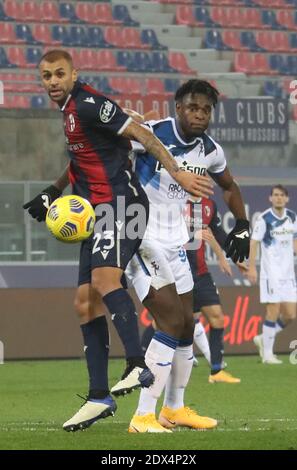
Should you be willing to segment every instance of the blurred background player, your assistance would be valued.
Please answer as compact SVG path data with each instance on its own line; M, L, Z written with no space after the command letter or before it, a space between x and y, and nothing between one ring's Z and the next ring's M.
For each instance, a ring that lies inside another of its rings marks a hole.
M233 383L239 383L240 379L233 377L231 374L224 371L224 346L223 342L224 334L224 315L222 309L218 290L208 269L205 258L206 241L217 255L219 265L222 271L231 276L232 272L231 268L226 259L222 249L225 245L227 235L222 228L220 219L217 212L217 208L214 200L203 198L195 203L189 203L190 215L189 222L196 226L201 224L202 228L195 233L195 237L201 241L196 250L191 249L186 252L189 260L194 281L193 300L193 309L196 321L194 335L194 340L196 344L208 361L211 367L211 372L209 378L210 383L220 382ZM200 311L207 319L210 325L209 338L209 342L198 316ZM244 265L239 263L239 267L244 270ZM198 221L193 221L193 217L198 217Z
M64 129L70 162L68 171L63 174L59 180L25 205L32 217L40 221L45 219L49 204L58 197L70 181L73 193L86 198L96 209L97 220L94 230L94 235L81 244L79 271L79 285L75 301L75 306L80 318L90 382L86 402L74 416L62 426L67 431L74 431L88 427L97 420L113 414L117 407L109 393L107 369L108 363L109 337L105 313L107 307L124 346L128 363L126 374L128 382L127 387L131 389L140 383L144 386L150 385L154 379L151 373L146 367L139 340L137 317L133 302L121 282L123 272L139 245L146 226L148 214L148 198L131 169L129 157L130 146L129 138L138 141L164 166L174 179L188 191L199 196L201 186L209 186L207 179L180 170L169 152L152 134L134 121L113 102L89 86L79 81L70 54L63 50L53 50L48 52L40 59L39 70L43 85L52 101L58 104L64 116ZM142 217L138 232L131 237L127 234L126 229L130 220L134 220L136 203ZM118 199L121 195L125 205L125 213L118 214ZM127 211L132 204L134 209L129 218ZM102 223L107 210L111 217ZM119 220L123 215L125 222Z
M297 226L296 213L286 207L289 201L288 190L280 184L272 187L270 198L271 207L262 213L257 220L252 235L249 265L247 276L251 283L255 284L258 278L256 266L256 256L259 243L261 247L260 260L260 302L266 304L266 313L263 325L262 334L254 337L254 342L258 350L263 363L268 364L282 364L281 360L274 355L273 350L276 335L291 322L296 318L296 286L294 266L294 256L297 252Z
M137 257L133 257L128 268L128 274L139 298L152 314L156 322L157 329L150 343L145 356L147 364L155 375L155 383L145 390L141 389L139 404L135 414L130 423L130 432L165 432L155 426L155 412L157 401L165 387L164 404L159 416L159 422L162 426L170 428L179 425L197 428L215 427L216 421L209 418L200 417L192 410L184 406L184 393L190 377L193 360L193 303L192 292L193 282L186 254L183 246L189 239L183 212L189 196L170 177L160 166L155 164L148 152L138 152L135 164L137 173L150 201L150 214L148 226ZM240 191L227 167L223 149L212 139L205 132L209 125L212 109L217 103L218 92L209 82L195 79L184 83L175 93L176 117L145 123L172 153L181 168L203 175L208 172L223 190L225 200L237 219L234 228L226 239L227 253L236 262L239 258L242 262L249 255L249 227Z

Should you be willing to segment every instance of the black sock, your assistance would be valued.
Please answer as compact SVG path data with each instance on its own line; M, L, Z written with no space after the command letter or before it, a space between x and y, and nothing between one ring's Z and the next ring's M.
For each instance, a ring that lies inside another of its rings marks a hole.
M209 343L211 358L211 374L218 373L222 368L223 355L224 351L223 340L224 328L212 328L211 326L209 333Z
M86 359L89 375L89 398L103 398L109 394L108 381L108 365L109 343L109 335L107 322L105 316L101 316L81 326L84 342Z
M133 302L126 290L120 288L111 292L103 297L103 300L109 311L114 325L120 337L125 349L126 359L133 358L143 357L143 353L141 348L136 310Z
M141 340L141 344L143 352L147 352L146 351L154 335L155 331L155 330L152 325L149 325L144 331Z

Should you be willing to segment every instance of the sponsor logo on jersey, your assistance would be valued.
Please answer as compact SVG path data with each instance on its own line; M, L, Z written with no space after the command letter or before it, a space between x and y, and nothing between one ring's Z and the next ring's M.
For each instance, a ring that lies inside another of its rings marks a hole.
M84 99L84 102L89 103L95 104L95 101L93 97L86 97L88 98Z
M206 174L206 167L192 165L187 162L188 161L183 161L182 164L179 164L179 168L184 171L186 171L199 175L205 176ZM157 161L155 169L156 172L162 172L160 171L165 168L163 166L161 163Z
M70 145L68 144L68 147L69 151L73 152L81 150L84 148L84 144L82 143L77 143L75 144L70 144ZM68 142L69 142L68 140L67 144Z
M170 199L184 199L188 197L188 193L177 183L170 183L168 187L167 197Z
M116 106L108 100L106 100L101 106L100 108L99 115L100 120L104 123L108 123L112 118L114 115L116 111Z

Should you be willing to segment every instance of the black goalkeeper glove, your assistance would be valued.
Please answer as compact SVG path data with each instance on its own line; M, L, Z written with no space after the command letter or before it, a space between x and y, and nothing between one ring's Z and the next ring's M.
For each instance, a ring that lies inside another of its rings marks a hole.
M29 214L35 219L40 222L45 221L48 209L54 200L61 196L62 192L57 188L53 185L52 185L45 189L32 200L23 205L23 209L28 209Z
M242 262L249 257L250 240L249 225L249 221L242 219L238 219L233 229L229 234L225 242L225 246L226 256L232 259L233 263Z

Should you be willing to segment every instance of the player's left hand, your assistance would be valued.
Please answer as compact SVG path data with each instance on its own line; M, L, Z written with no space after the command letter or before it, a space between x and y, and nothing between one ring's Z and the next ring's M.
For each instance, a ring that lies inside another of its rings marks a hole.
M242 262L249 257L250 239L249 224L248 220L242 219L237 219L235 226L232 230L227 237L225 244L226 255L231 258L234 263L238 262L236 261Z
M23 209L27 209L32 218L36 219L38 222L45 221L48 209L52 202L56 199L61 196L62 192L57 188L53 185L52 185L45 189L32 200L23 205Z

